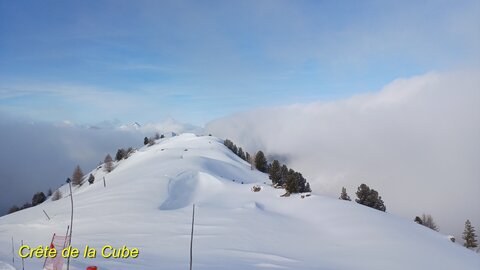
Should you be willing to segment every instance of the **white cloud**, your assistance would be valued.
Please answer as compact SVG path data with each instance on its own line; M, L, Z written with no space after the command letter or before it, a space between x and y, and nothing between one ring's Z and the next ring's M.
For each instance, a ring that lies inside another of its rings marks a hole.
M152 136L157 132L163 133L172 131L178 133L192 131L201 132L199 128L192 125L183 124L171 119L166 120L165 122L145 125L137 128L131 125L123 125L118 121L103 121L94 126L78 125L70 121L65 121L61 123L32 122L24 119L13 118L0 113L0 168L0 217L14 204L21 205L26 202L30 201L34 193L40 191L46 192L48 188L54 189L64 182L66 178L70 176L75 165L79 164L86 173L95 168L108 152L113 156L118 148L136 147L143 146L143 136Z
M387 211L412 219L424 212L432 214L439 224L441 230L447 233L460 233L465 219L469 218L479 227L480 185L480 120L480 72L432 73L411 78L395 80L378 92L354 96L348 99L325 103L320 102L262 109L245 112L214 121L208 124L206 129L215 135L232 139L249 150L265 149L269 154L284 156L290 166L304 173L311 183L314 190L319 193L337 197L343 185L353 197L357 186L363 182L368 184L382 195L387 205Z

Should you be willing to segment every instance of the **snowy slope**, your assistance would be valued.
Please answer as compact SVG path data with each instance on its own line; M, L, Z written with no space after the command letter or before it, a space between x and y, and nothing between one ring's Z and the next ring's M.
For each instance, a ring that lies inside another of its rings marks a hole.
M15 268L9 264L5 263L1 261L0 262L0 270L15 270Z
M88 259L80 258L72 260L73 269L84 269L89 265L96 265L103 269L188 269L192 203L196 204L194 251L194 269L403 269L480 269L480 256L451 242L444 236L409 221L353 203L314 195L303 199L299 196L279 197L284 191L268 187L268 176L257 171L250 170L250 166L223 146L222 140L210 136L198 137L191 133L161 140L154 146L141 148L129 158L118 163L113 171L107 174L100 169L92 172L97 179L93 185L86 184L74 189L75 215L72 246L82 249L87 244L98 249L107 244L117 247L124 245L141 249L138 259ZM48 201L38 206L8 215L0 218L0 261L11 262L11 236L17 244L22 239L31 246L48 244L53 233L64 234L70 217L70 199L65 197L57 201ZM40 269L44 260L26 259L26 269ZM250 190L254 184L262 185L262 191L254 193ZM51 220L47 220L41 209L50 214ZM101 179L106 176L106 189ZM68 185L61 188L65 195Z

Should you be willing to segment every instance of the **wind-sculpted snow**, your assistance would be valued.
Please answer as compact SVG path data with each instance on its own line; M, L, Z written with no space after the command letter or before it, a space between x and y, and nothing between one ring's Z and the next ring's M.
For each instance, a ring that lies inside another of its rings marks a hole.
M169 180L168 189L168 197L162 204L160 207L161 210L172 210L185 207L192 204L193 201L201 201L201 198L207 196L207 197L212 196L223 190L223 184L216 178L208 174L191 171L186 171Z
M100 251L104 246L138 248L140 253L137 259L105 259L99 253L95 259L79 257L72 260L72 269L84 269L89 265L96 265L101 269L148 269L188 269L192 205L196 205L193 258L195 269L236 269L240 270L277 268L284 269L390 269L446 269L478 270L480 255L449 241L447 237L404 219L350 202L320 196L322 190L316 190L312 196L303 198L299 195L280 197L286 191L272 188L267 175L251 169L249 165L224 147L221 139L208 136L198 137L192 134L184 134L176 137L158 140L156 145L139 149L127 159L115 163L115 169L108 174L99 167L90 172L95 176L95 183L74 187L75 216L72 245L83 251L85 244ZM57 201L48 200L43 204L0 218L0 261L11 262L11 236L17 250L21 239L30 246L48 245L54 233L64 235L70 220L70 203L67 186L62 186L63 198ZM40 269L43 263L41 259L25 259L25 269ZM251 192L254 185L261 186L260 192ZM15 266L21 269L17 255ZM51 219L47 219L42 210L46 211Z

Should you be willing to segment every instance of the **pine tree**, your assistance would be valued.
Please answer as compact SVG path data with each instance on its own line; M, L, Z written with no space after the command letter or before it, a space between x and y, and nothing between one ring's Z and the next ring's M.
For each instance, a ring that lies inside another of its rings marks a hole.
M240 158L244 160L245 160L246 156L245 158L245 153L243 151L242 147L239 147L238 149L238 153L237 153Z
M234 144L232 148L233 149L231 149L234 154L238 155L238 149L236 145Z
M268 175L269 173L268 179L269 177L271 181L272 179L272 183L275 187L279 183L282 177L280 169L281 169L279 161L275 159L272 163L272 164L268 170Z
M271 165L269 169L269 179L271 179L274 186L278 185L281 179L281 168L280 164L278 160L274 160Z
M307 182L305 187L305 191L303 192L312 192L312 191L308 182Z
M414 220L414 222L419 223L417 224L423 225L423 223L422 219L418 216L416 216Z
M233 142L228 139L225 139L224 144L228 149L233 150Z
M149 139L150 138L146 137L144 139L144 145L147 145L149 143Z
M472 226L470 221L467 219L465 223L465 229L461 238L465 240L464 246L468 248L475 248L478 246L475 231L474 227Z
M164 134L161 134L160 139L161 139L165 138Z
M42 203L46 200L46 197L44 193L42 192L39 192L35 193L32 199L32 206L35 206Z
M300 172L295 172L296 191L297 193L310 192L311 190L307 190L307 182L306 180ZM309 189L309 185L308 188Z
M52 189L49 188L47 192L47 197L52 196L52 193L53 195Z
M297 189L295 172L291 169L289 169L288 173L287 173L285 181L286 181L286 185L285 188L288 193L297 193Z
M105 171L110 172L113 170L113 160L112 158L108 153L104 160L104 165L105 163L104 167Z
M82 179L84 175L79 165L77 165L73 172L71 180L73 185L77 185L77 186L82 184Z
M386 211L386 208L382 199L381 196L378 196L378 192L373 189L370 189L367 185L362 183L358 188L357 192L356 193L357 197L356 202L363 205L382 211Z
M247 151L245 154L245 162L246 160L249 164L251 161L251 157L249 153Z
M157 131L155 134L155 138L154 136L155 140L157 140L161 138L161 137L159 133Z
M281 169L280 170L280 175L281 177L278 184L281 186L283 186L286 182L287 177L289 170L287 166L286 165L282 165Z
M340 195L339 199L349 201L351 201L351 199L348 194L347 195L346 188L344 187L342 187L341 195Z
M267 171L267 161L263 152L262 151L258 151L255 157L255 167L260 171L266 173Z
M127 156L127 151L125 149L121 148L122 149L118 149L116 155L116 161L119 161L123 159Z
M95 176L94 178L93 174L90 174L88 180L89 184L93 184L95 180Z

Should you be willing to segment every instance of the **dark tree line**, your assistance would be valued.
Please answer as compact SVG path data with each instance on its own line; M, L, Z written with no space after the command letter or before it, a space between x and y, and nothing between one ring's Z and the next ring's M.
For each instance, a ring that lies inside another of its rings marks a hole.
M280 164L279 160L274 160L270 165L263 151L259 151L252 157L249 153L244 151L241 147L237 147L231 140L227 139L223 142L225 146L242 159L248 162L256 169L264 173L268 173L273 185L277 187L282 187L286 189L287 193L295 193L312 192L309 184L302 174L291 169L290 169L285 165Z
M372 189L367 185L362 183L358 188L356 193L357 199L355 199L356 202L363 205L379 210L384 212L386 211L386 207L381 197L376 190ZM351 201L350 197L347 193L345 187L342 187L342 190L339 199L344 200Z
M165 138L165 137L162 133L161 135L157 132L154 137L144 137L144 143L143 141L144 145L146 145L151 146L155 144L155 140L157 140Z
M386 211L386 207L381 197L382 196L379 196L377 191L373 189L369 189L371 188L365 184L361 184L358 188L357 193L356 191L357 198L355 201L360 204L385 212Z
M234 153L242 159L250 163L251 161L251 157L249 153L244 151L241 147L237 147L231 140L227 139L224 141L224 145Z
M290 169L285 165L280 164L279 160L275 160L267 166L268 168L269 177L272 181L272 184L277 187L284 187L287 192L291 194L292 193L297 193L312 192L309 184L306 180L301 173L297 172L292 169Z
M46 200L47 196L42 192L38 192L34 194L32 198L31 203L28 202L26 203L20 207L19 207L16 205L14 205L9 209L8 214L34 206L38 205L42 203Z
M136 150L131 147L130 147L126 149L122 148L118 149L116 154L115 156L115 160L118 161L125 159L126 159L132 154L135 152L135 151Z

